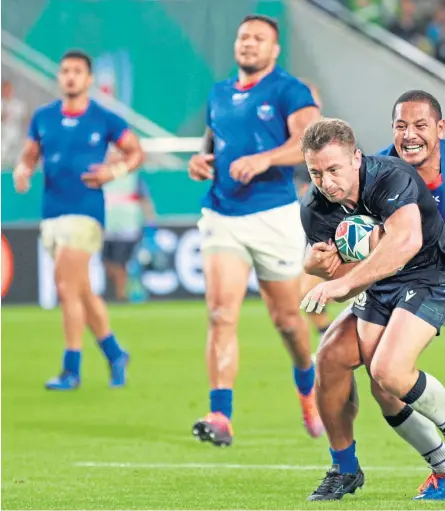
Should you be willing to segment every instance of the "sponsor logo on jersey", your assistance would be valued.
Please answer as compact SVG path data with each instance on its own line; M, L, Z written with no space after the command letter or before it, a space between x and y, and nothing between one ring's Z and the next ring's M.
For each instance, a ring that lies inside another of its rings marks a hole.
M232 101L235 106L240 104L249 97L249 93L247 92L235 92L232 97Z
M67 117L64 117L62 120L62 125L66 127L74 127L78 125L79 121L76 119L71 118Z

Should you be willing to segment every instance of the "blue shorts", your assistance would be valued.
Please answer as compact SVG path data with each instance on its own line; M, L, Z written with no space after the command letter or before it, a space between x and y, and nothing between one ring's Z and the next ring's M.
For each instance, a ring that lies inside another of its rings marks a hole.
M375 284L365 292L356 297L352 310L355 316L365 321L383 326L387 325L394 309L399 308L407 310L437 329L439 335L441 326L445 323L445 272L435 269L426 272L412 273L410 281L405 278L399 280L396 276L382 281Z

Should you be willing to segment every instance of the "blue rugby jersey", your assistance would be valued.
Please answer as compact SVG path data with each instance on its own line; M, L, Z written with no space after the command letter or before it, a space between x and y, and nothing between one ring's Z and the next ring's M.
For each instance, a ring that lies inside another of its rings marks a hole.
M44 176L43 218L53 218L69 214L89 216L104 225L105 215L104 197L102 189L90 189L81 180L81 174L86 173L91 165L103 163L110 143L117 143L129 127L122 118L91 100L86 110L80 113L72 113L63 111L62 101L59 100L37 109L32 118L29 130L29 137L40 144Z
M293 179L294 168L290 166L274 166L264 173L254 177L250 183L243 184L232 179L229 172L230 166L238 158L263 152L274 149L284 144L290 136L287 125L287 120L290 115L303 108L316 106L308 87L277 66L272 72L257 83L243 89L237 88L237 79L233 78L216 84L210 93L207 112L207 124L214 134L215 176L210 189L203 201L203 206L229 216L241 216L286 205L297 200Z

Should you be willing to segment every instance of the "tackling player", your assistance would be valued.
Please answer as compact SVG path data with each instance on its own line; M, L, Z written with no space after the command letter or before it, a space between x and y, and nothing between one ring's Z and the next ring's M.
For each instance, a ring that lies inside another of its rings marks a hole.
M111 330L105 303L91 291L88 268L91 255L101 249L104 220L104 198L101 185L126 175L143 163L143 153L136 137L128 128L127 123L123 119L88 98L88 91L93 81L91 58L83 52L72 51L65 54L61 60L58 79L64 99L43 106L35 111L30 124L28 139L14 173L15 187L18 192L24 193L30 188L30 179L40 157L45 178L43 202L43 220L41 226L42 243L55 259L55 279L63 315L63 325L66 348L63 359L63 369L61 375L46 382L46 388L54 390L70 390L79 386L83 335L86 325L90 328L109 364L111 373L110 386L117 387L124 385L129 356L120 346ZM108 146L115 143L124 156L123 162L108 165L103 164Z
M318 407L325 426L333 450L341 451L353 442L353 421L357 412L357 405L349 400L352 370L361 364L356 328L357 318L348 309L334 323L323 340L317 355L317 369L318 373L316 389ZM393 131L394 143L382 153L401 157L413 165L427 184L438 206L442 216L445 220L445 205L442 180L445 163L444 123L440 105L436 98L424 91L414 90L402 94L395 103L393 109ZM386 393L374 382L371 387L374 396L379 403L386 421L400 436L420 453L431 467L432 473L420 488L419 494L415 498L421 500L445 500L445 447L434 425L410 407ZM309 271L316 271L327 279L335 277L331 270L341 263L335 247L331 246L329 251L319 250L320 242L313 245L306 263Z
M207 127L203 154L194 156L189 165L190 176L196 180L213 180L210 190L204 200L202 214L198 225L201 232L209 323L207 347L207 365L210 383L210 413L193 426L194 436L217 445L230 445L233 434L231 424L233 389L238 368L237 324L252 265L259 279L262 296L267 305L270 315L292 358L294 379L300 398L305 426L311 436L320 436L323 430L315 404L313 389L314 375L307 324L299 312L300 290L299 275L301 271L305 244L299 216L299 208L293 183L293 166L304 160L299 144L304 129L319 118L320 114L307 86L276 65L280 49L278 39L278 25L273 19L262 16L248 16L240 23L235 44L235 59L238 65L238 77L216 84L211 91L208 103Z
M363 157L357 149L354 135L348 124L338 120L326 120L317 123L306 131L303 141L303 150L315 187L302 209L302 219L306 233L327 242L334 237L336 227L345 213L370 215L384 222L385 234L369 257L350 270L350 265L339 265L335 274L336 280L320 284L302 302L302 308L321 310L328 299L344 300L358 295L352 310L356 317L361 356L373 378L385 392L408 404L445 433L445 390L436 378L415 369L418 357L440 328L445 318L445 227L434 201L425 184L415 169L397 159L381 157ZM328 500L337 499L363 485L364 477L355 454L355 441L340 451L332 451L333 467L317 490L310 496L309 500Z

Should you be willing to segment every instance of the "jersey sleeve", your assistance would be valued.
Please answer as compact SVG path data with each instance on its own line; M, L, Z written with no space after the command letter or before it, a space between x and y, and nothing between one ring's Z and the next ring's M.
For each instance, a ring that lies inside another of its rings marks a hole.
M121 138L125 132L129 129L128 123L121 117L109 111L108 118L108 138L109 142L118 143Z
M313 209L306 205L302 204L301 206L300 215L302 225L309 243L311 245L318 242L327 242L331 239L333 240L335 236L336 225L329 225L328 218L321 213Z
M37 112L34 112L34 113L31 119L28 130L28 138L29 138L35 142L41 143L40 142L40 136L38 130L38 123L37 116L38 118Z
M297 111L307 107L317 107L309 88L301 82L294 80L289 83L284 89L281 95L280 99L282 110L286 118Z
M419 192L417 184L413 178L409 173L395 167L376 182L371 193L370 202L370 206L371 210L381 216L384 222L399 209L409 204L416 204L419 196Z

